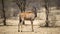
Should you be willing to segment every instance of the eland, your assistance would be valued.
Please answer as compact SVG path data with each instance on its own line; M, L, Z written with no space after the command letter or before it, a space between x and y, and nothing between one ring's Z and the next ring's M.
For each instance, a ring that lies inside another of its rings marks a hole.
M37 15L36 7L32 7L34 8L30 11L26 11L21 13L20 11L19 15L19 19L18 28L18 32L22 32L22 26L24 21L26 20L30 20L31 22L31 27L32 31L34 31L33 27L33 23L34 19L38 16Z

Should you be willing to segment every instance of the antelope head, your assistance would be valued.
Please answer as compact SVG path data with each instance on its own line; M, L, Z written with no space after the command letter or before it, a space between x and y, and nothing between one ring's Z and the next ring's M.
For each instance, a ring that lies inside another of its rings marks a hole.
M32 10L35 15L36 18L37 16L37 11L36 7L32 7L34 8Z

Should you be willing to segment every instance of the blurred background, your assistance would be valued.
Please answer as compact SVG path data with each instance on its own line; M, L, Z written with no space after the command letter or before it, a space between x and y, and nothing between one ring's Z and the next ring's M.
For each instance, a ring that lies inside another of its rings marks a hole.
M47 19L48 20L48 25L51 26L55 25L55 26L60 26L60 0L26 0L26 2L25 3L27 3L25 4L25 11L30 11L34 5L35 6L37 10L37 17L34 22L36 21L37 23L36 24L42 25L42 24L44 25L44 24L46 24L46 18L49 18ZM10 24L10 25L13 25L13 24L15 25L18 24L19 21L19 12L21 12L21 11L16 3L16 0L3 0L4 1L0 0L0 25L4 25L4 23L8 25ZM49 14L46 14L47 11ZM20 1L24 1L24 0L20 0ZM48 17L45 16L47 15ZM12 22L12 20L14 21ZM46 8L46 7L48 7ZM6 23L5 22L6 22ZM15 23L15 24L14 23ZM34 24L35 24L35 23Z
M60 0L0 0L0 34L60 34ZM20 12L23 12L23 11L26 12L26 11L31 11L32 10L32 7L35 7L37 12L37 16L33 22L34 27L33 28L34 28L34 32L29 31L31 30L31 26L30 26L31 24L30 24L30 21L27 21L25 20L25 23L26 25L23 25L23 32L18 33L18 26L17 26L19 22L19 14ZM46 27L40 27L40 26L46 26ZM50 26L52 26L51 29ZM28 25L28 26L27 25Z

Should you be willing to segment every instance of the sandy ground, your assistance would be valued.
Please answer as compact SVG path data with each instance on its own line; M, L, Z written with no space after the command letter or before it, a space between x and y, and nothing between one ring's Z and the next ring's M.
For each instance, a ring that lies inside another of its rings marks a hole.
M46 28L48 27L44 27L34 26L34 32L31 32L31 26L23 26L23 32L18 32L17 29L18 31L18 27L16 26L0 26L0 34L60 34L60 27L53 28L51 27Z
M23 25L23 32L18 32L18 28L17 23L18 25L18 20L7 20L7 24L11 26L0 26L0 34L60 34L60 27L40 27L37 25L35 25L34 26L34 32L31 32L31 25ZM31 24L27 22L26 22L26 24ZM34 23L37 24L35 23L39 21L37 21Z

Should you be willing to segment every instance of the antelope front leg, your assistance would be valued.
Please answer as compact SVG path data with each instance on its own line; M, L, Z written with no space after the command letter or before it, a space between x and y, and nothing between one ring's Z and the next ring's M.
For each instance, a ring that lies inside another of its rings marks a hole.
M18 24L18 32L22 32L22 22Z
M19 20L18 28L18 32L22 32L22 20Z
M18 25L18 32L20 32L20 22Z
M33 26L33 21L31 21L32 31L33 32L34 31Z
M22 28L23 22L21 22L20 26L21 24L20 32L22 32Z
M20 26L21 24L20 32L22 32L22 27L24 20L23 17L21 22Z

